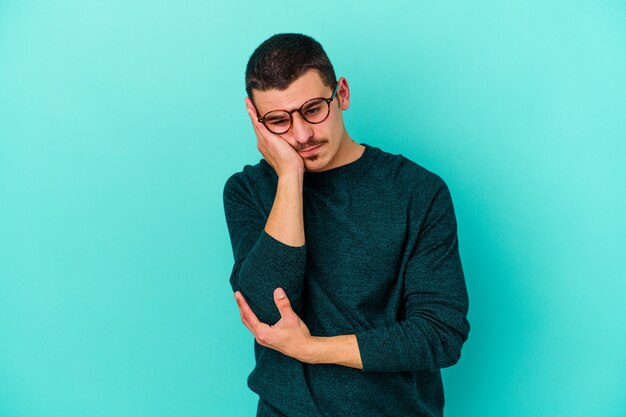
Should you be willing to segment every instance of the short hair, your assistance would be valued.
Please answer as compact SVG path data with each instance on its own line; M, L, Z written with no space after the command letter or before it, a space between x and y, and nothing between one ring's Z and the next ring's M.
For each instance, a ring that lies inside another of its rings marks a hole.
M307 35L291 33L275 34L258 46L249 59L246 70L245 78L247 95L252 98L252 89L263 91L273 89L284 90L298 78L311 69L318 71L324 84L332 88L336 81L334 68L322 46L315 40Z

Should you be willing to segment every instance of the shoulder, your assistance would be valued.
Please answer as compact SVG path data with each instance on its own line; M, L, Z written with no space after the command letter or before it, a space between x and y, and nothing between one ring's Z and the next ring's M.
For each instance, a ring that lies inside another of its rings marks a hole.
M432 194L436 193L447 186L442 177L418 163L401 154L396 154L388 152L376 147L370 146L375 154L375 171L381 180L390 185L398 190L404 189L427 194Z
M421 222L428 214L434 214L436 218L440 213L453 213L453 207L452 198L448 185L441 176L416 162L400 154L394 154L380 150L377 150L380 165L376 168L381 168L378 172L384 177L383 181L390 185L396 198L407 202L411 217Z
M250 210L259 211L263 213L269 213L275 193L277 184L277 177L273 168L263 159L254 165L245 165L242 170L233 174L226 180L223 191L223 202L226 213L237 212L241 210Z
M226 181L224 187L224 196L242 193L251 194L274 188L277 181L277 177L275 172L271 166L262 158L256 165L245 165L241 171L232 174Z

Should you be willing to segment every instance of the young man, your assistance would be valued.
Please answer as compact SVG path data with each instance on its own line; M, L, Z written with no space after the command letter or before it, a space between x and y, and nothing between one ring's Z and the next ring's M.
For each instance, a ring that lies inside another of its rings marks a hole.
M345 78L336 79L333 67L320 44L306 35L283 34L270 37L253 52L246 69L247 108L263 160L229 177L224 189L224 208L235 260L230 280L244 325L254 334L256 366L248 378L248 387L260 396L256 416L442 416L444 399L440 369L457 363L469 331L467 293L458 250L456 220L449 189L440 177L402 156L390 154L374 146L356 143L345 129L342 113L350 105L350 90Z

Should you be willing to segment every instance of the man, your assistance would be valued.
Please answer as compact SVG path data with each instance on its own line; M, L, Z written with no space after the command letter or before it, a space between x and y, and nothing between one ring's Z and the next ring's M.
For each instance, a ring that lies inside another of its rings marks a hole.
M308 36L282 33L266 40L253 52L246 69L246 106L263 160L230 177L224 187L225 213L235 261L230 280L244 325L254 334L256 366L248 378L248 385L259 397L257 416L442 416L444 399L440 368L456 364L470 328L467 321L468 299L458 249L455 213L448 187L440 177L400 155L389 154L376 147L355 142L345 129L342 113L350 104L350 89L345 78L336 79L334 69L321 45Z

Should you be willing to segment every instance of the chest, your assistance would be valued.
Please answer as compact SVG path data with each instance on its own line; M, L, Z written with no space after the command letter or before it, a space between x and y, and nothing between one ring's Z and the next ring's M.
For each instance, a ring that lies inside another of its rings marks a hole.
M307 276L325 290L337 294L347 295L357 303L373 300L397 286L407 240L408 211L406 201L397 193L392 190L379 191L367 190L334 190L326 193L304 193L304 207L305 236L307 243Z

